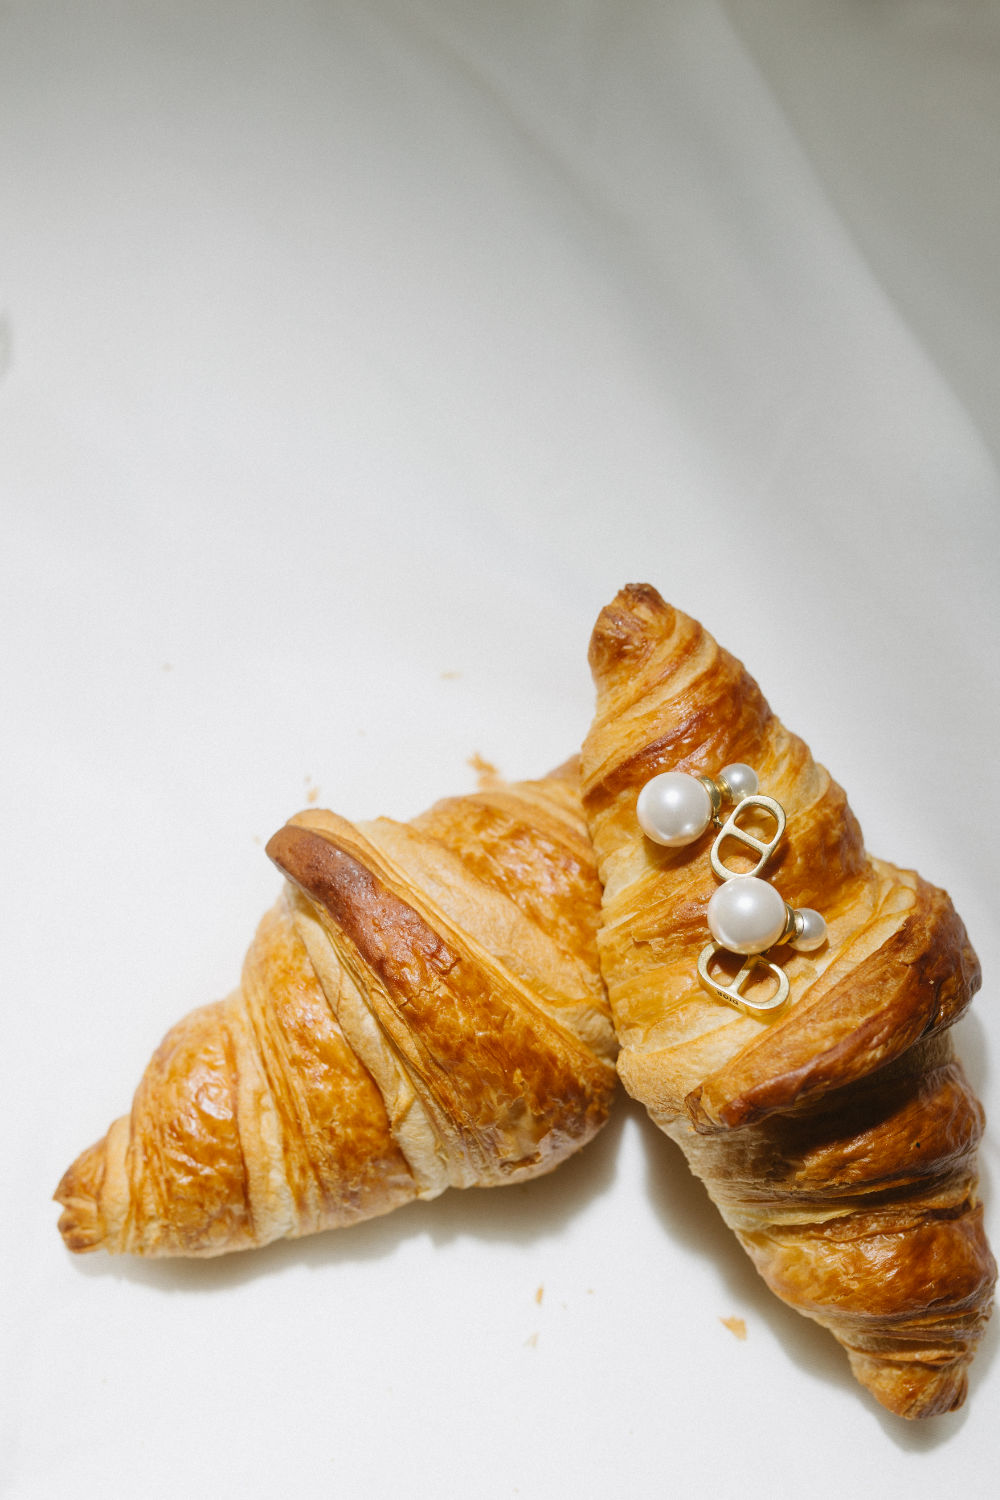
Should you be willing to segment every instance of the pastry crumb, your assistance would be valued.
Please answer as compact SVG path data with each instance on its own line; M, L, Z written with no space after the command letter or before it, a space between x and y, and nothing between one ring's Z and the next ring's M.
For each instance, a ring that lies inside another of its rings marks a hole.
M440 673L441 680L456 680L461 677L461 673L456 670L445 670Z
M488 761L476 751L467 760L467 765L477 773L477 785L480 790L487 790L503 784L503 778L495 765Z
M535 1294L535 1302L540 1305L542 1302L544 1294L544 1285L540 1283Z
M539 1335L536 1331L525 1340L525 1347L533 1348L537 1347Z
M319 788L312 783L311 777L307 775L304 779L306 790L306 799L309 804L315 804L319 796Z
M745 1320L737 1316L720 1317L719 1321L738 1339L742 1341L746 1339L747 1335L747 1330Z

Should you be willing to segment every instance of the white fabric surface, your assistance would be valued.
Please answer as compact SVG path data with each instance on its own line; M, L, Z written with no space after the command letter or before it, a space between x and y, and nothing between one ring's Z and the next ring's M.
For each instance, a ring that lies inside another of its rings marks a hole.
M66 1256L48 1197L66 1164L125 1107L153 1045L182 1012L227 990L277 881L260 844L310 794L350 816L414 813L441 794L472 788L474 751L513 776L538 774L578 747L592 710L585 649L595 614L626 580L650 580L745 659L778 710L847 788L872 848L949 887L984 961L985 990L959 1035L968 1067L996 1121L997 664L1000 9L993 3L522 1L9 0L0 10L0 625L3 653L4 1316L0 1491L16 1500L72 1495L590 1497L648 1492L870 1494L904 1497L986 1492L995 1465L996 1327L986 1338L964 1413L915 1428L882 1414L851 1382L834 1342L770 1298L667 1142L625 1101L600 1141L550 1179L508 1192L452 1194L358 1229L208 1265L135 1265ZM981 1157L994 1244L998 1243L995 1134ZM745 1317L745 1344L718 1320Z

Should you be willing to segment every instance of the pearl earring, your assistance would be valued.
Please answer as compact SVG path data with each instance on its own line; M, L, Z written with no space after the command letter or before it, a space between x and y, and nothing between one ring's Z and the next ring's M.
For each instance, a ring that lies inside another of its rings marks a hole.
M643 831L653 842L666 847L681 847L698 840L712 823L717 823L723 802L737 804L758 792L758 779L754 769L742 763L733 763L723 768L714 779L676 771L658 774L645 784L639 795L636 807L637 817Z
M809 908L794 909L784 901L776 889L765 881L750 875L737 875L729 878L714 894L709 903L707 917L709 928L718 946L738 954L759 955L781 941L800 951L814 951L826 940L826 922L819 913Z
M810 908L792 908L769 883L752 875L730 875L710 899L707 915L708 925L714 941L702 948L697 967L700 982L713 994L751 1015L768 1014L782 1007L790 994L789 980L780 967L766 957L768 949L782 942L803 953L820 948L827 938L827 924L821 914ZM725 984L710 973L709 964L722 949L747 958L732 982ZM776 980L776 989L765 999L746 997L742 988L762 964Z

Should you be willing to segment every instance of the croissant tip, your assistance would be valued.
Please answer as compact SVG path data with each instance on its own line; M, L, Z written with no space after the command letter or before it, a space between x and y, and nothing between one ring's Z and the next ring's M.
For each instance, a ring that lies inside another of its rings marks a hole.
M965 1370L958 1372L951 1372L914 1389L907 1383L896 1397L874 1393L883 1406L895 1415L909 1421L916 1421L950 1413L958 1409L965 1403L968 1383Z
M637 582L624 585L619 591L610 607L630 608L637 611L645 609L654 613L672 612L671 607L667 604L655 586L644 582Z
M641 658L647 653L653 640L665 630L677 614L651 584L634 583L625 585L610 603L602 609L593 630L588 657L593 674L599 680L602 674L612 663Z
M281 868L281 860L287 846L289 825L285 824L270 837L265 846L265 853L272 862Z
M963 1405L967 1394L970 1353L938 1363L881 1358L848 1349L852 1372L884 1408L894 1415L909 1421L917 1421L954 1412Z
M67 1248L77 1254L88 1253L103 1247L105 1240L105 1227L100 1208L100 1186L103 1175L104 1139L82 1153L64 1174L52 1198L63 1207L63 1212L58 1221L58 1229Z
M312 858L315 854L318 836L315 832L292 821L284 825L273 834L265 846L267 856L283 875L294 883L308 887Z
M102 1248L104 1239L103 1229L92 1200L70 1199L58 1221L58 1228L67 1249L75 1254L86 1254Z

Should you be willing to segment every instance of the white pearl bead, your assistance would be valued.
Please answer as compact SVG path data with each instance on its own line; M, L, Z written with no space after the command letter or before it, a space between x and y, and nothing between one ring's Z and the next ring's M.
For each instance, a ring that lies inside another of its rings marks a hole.
M822 915L814 910L807 908L797 908L795 915L796 931L790 945L797 950L809 952L819 948L827 939L827 925Z
M745 797L754 795L758 792L759 782L757 774L750 766L743 763L732 763L723 768L717 779L724 782L731 792L733 800L737 804Z
M653 777L641 790L637 803L637 816L644 833L654 842L667 847L679 847L693 842L708 828L712 815L712 804L708 790L697 778L682 772L666 772Z
M749 955L764 952L782 937L787 921L787 910L784 901L776 889L767 882L753 876L735 876L725 881L714 893L708 905L707 918L712 936L720 946L732 952Z

